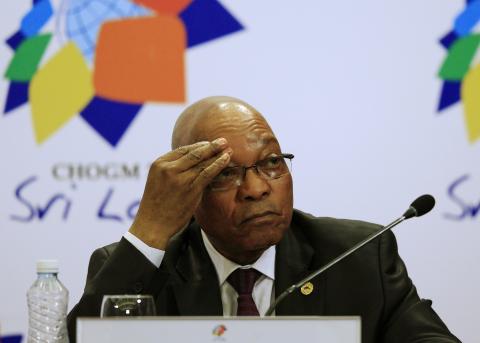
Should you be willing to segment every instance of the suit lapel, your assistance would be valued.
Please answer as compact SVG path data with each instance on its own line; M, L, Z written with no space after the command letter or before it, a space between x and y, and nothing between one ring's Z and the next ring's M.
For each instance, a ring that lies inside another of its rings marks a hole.
M223 315L223 310L218 279L215 269L209 257L202 240L198 224L194 223L182 233L190 236L178 241L188 244L176 248L181 252L175 266L175 274L179 275L179 282L175 282L172 286L177 305L178 305L179 315L199 316L203 315L218 316Z
M304 278L318 267L318 263L315 263L316 257L312 248L301 232L301 230L296 228L292 221L292 225L276 248L275 277L275 296L277 297L290 286ZM310 293L306 290L303 292L299 289L289 295L277 306L275 311L276 315L321 315L324 313L325 293L325 277L321 276L313 279L310 283L314 286Z
M178 304L179 315L184 316L223 316L223 310L219 290L218 281L213 279L214 282L201 281L175 286L174 292L177 304Z

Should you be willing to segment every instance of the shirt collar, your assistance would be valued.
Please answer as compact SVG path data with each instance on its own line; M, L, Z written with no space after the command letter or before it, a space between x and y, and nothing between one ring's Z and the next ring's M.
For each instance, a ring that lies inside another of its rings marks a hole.
M218 275L220 287L232 272L239 268L253 268L260 272L267 277L273 280L275 279L275 246L271 246L263 252L261 256L252 264L243 266L231 261L218 252L212 244L203 230L201 230L202 238L207 251L213 263Z

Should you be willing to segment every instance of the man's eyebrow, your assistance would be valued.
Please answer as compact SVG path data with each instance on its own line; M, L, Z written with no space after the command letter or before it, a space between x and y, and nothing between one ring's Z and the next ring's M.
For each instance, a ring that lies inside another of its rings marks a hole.
M259 140L262 145L268 145L274 143L274 144L278 144L278 141L274 135L269 134L269 135L261 137Z
M261 139L263 144L269 144L273 142L274 143L278 143L278 142L275 136L271 135L270 135L266 137Z

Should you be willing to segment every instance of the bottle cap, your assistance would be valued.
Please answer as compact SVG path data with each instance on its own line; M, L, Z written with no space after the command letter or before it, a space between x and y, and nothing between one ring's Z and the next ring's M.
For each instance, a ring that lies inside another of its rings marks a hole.
M36 265L37 269L37 273L58 273L59 268L58 265L58 260L38 260Z

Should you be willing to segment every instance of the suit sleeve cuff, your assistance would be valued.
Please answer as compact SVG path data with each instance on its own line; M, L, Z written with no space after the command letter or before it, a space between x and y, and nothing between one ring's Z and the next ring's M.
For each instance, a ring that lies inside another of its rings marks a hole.
M162 262L165 252L165 251L150 247L148 245L131 233L127 231L123 237L128 241L138 250L154 265L158 268Z

